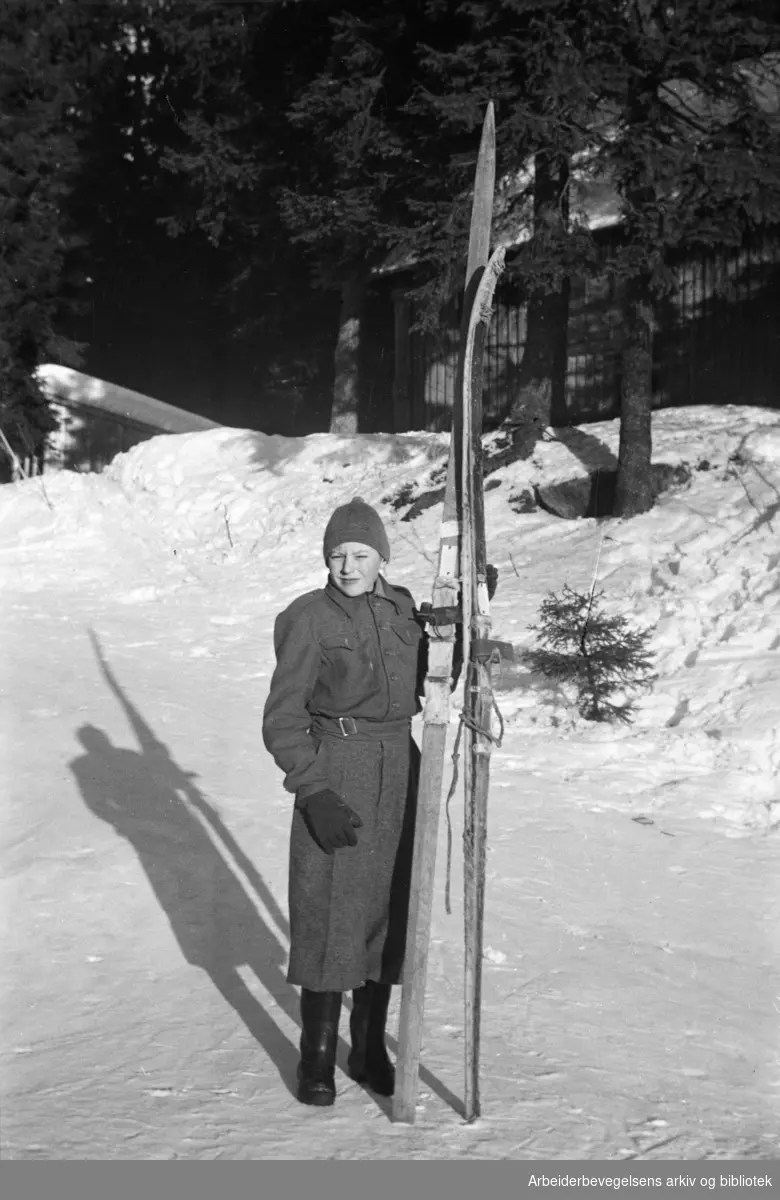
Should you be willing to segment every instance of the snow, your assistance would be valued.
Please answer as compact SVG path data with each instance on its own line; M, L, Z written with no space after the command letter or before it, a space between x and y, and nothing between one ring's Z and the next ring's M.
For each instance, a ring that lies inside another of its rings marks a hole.
M769 410L712 407L661 411L654 415L654 460L690 469L690 479L668 488L650 513L630 521L560 520L545 512L517 513L510 500L535 484L565 483L616 461L618 426L607 422L547 437L529 461L508 462L488 477L489 558L500 568L493 634L523 650L545 593L599 583L608 605L652 627L658 677L629 728L587 723L566 698L516 664L505 666L497 697L507 730L492 758L484 961L482 1117L463 1123L462 936L459 802L453 802L453 914L444 910L445 820L441 824L419 1103L414 1126L391 1123L390 1106L338 1074L335 1108L315 1111L295 1102L297 995L287 984L286 854L291 801L260 739L261 714L271 673L273 617L295 596L324 582L320 535L333 507L357 494L380 507L394 548L388 578L429 599L441 505L430 504L412 521L392 497L420 498L440 484L447 439L438 433L289 439L230 429L154 438L121 456L102 474L53 474L0 489L0 597L4 628L2 860L2 1155L7 1159L770 1158L778 1154L780 718L780 419ZM394 1051L398 996L390 1012Z

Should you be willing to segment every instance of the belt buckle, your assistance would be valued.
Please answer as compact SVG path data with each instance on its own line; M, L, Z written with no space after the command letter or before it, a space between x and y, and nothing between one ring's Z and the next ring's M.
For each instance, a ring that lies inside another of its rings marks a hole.
M353 735L357 733L357 727L353 718L349 717L339 717L338 721L343 738L350 736L345 728L345 722L351 722L352 728L349 732Z

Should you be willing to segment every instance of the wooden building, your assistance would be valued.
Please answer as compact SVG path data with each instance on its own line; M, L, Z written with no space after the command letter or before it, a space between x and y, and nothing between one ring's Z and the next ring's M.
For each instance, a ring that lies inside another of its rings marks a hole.
M736 403L780 408L780 230L750 240L738 249L724 249L704 256L679 258L671 264L677 283L660 308L654 343L654 390L656 407ZM367 323L374 360L379 354L384 365L383 412L372 413L371 426L395 431L448 429L455 388L460 313L455 305L445 315L440 339L411 331L415 317L413 304L406 298L401 277L378 284L387 320L392 303L392 385L388 397L388 330L377 340L375 317ZM565 391L566 423L576 424L613 417L619 413L622 297L608 280L571 279L567 374ZM486 348L484 408L486 427L497 426L509 411L524 352L526 328L526 302L510 271L499 283Z
M38 380L52 407L58 426L46 439L42 465L45 472L64 469L83 471L99 471L118 454L145 440L162 433L182 433L218 428L218 423L122 387L62 366L48 364L38 368Z

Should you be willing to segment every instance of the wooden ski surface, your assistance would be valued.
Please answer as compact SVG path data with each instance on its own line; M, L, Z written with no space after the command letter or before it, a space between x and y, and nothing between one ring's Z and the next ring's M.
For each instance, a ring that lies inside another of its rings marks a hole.
M446 740L449 722L451 676L456 629L454 625L431 630L421 755L421 764L400 1017L393 1120L414 1123L422 1040L433 893ZM493 103L489 104L484 121L476 172L469 241L456 394L453 413L437 571L431 599L434 607L457 606L460 576L461 524L461 482L458 469L463 445L463 405L458 401L463 388L465 356L472 309L488 260L495 175L495 125Z
M497 280L504 266L505 250L496 249L481 279L472 310L466 346L463 400L464 424L469 432L464 436L462 463L463 514L462 604L464 637L463 669L464 675L464 898L465 1120L472 1121L480 1115L480 1095L479 1090L482 968L487 824L487 802L491 740L477 730L490 731L493 703L491 670L483 652L475 653L475 643L489 639L491 628L488 591L481 438L484 349Z

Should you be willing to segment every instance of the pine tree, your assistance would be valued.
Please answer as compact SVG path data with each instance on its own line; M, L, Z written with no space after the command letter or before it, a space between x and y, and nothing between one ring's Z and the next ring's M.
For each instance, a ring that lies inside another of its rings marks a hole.
M764 0L619 0L559 0L396 0L382 4L356 0L272 0L268 4L212 6L203 0L145 3L168 59L164 99L177 113L161 163L183 184L168 222L171 233L199 228L232 264L235 292L259 308L261 292L279 293L260 315L292 324L296 305L304 322L311 283L340 296L331 429L357 429L360 327L366 282L387 253L422 265L413 293L422 326L437 329L443 304L460 291L477 132L488 98L496 102L499 181L496 229L533 224L533 238L516 251L514 269L529 297L529 334L516 409L535 403L544 421L562 407L568 279L598 270L610 274L626 295L622 420L618 512L628 516L650 505L652 331L660 298L671 285L668 252L739 240L746 229L775 218L780 200L774 115L756 103L754 81L742 67L760 60L776 29ZM616 190L623 209L622 232L606 260L600 259L578 203L577 179L586 167L592 178Z
M318 283L340 292L339 330L335 354L334 397L330 429L334 434L358 432L360 333L365 292L373 269L381 264L388 245L387 220L393 189L393 177L403 160L404 144L393 124L393 84L387 74L398 65L398 13L388 13L386 5L361 4L326 6L328 27L318 72L302 86L287 110L291 138L295 138L296 154L290 178L279 191L282 215L293 239L309 251Z
M178 126L162 164L187 183L187 199L169 216L169 231L175 234L197 226L236 263L235 292L244 297L260 291L286 292L267 308L296 326L287 332L300 340L311 287L334 291L340 298L331 430L352 433L357 429L359 340L364 291L372 268L382 260L386 238L382 209L394 169L404 162L400 147L383 116L388 83L383 73L393 42L393 17L387 18L387 6L312 0L220 8L195 0L186 6L166 3L151 16L170 61L170 74L180 92Z
M435 329L442 304L456 291L462 265L469 206L469 180L473 166L474 136L489 98L495 102L497 119L498 184L494 228L508 242L524 238L508 258L506 281L517 283L527 299L525 348L519 375L512 381L513 395L508 420L520 440L527 432L564 419L569 275L587 273L594 256L592 240L580 214L572 170L576 156L587 148L598 80L585 48L573 37L587 20L581 4L540 0L473 0L447 5L439 38L420 49L419 86L407 107L428 131L422 152L426 174L409 206L415 220L400 235L412 254L430 264L430 275L414 292L421 327Z
M601 607L604 592L579 593L565 585L560 594L551 593L542 601L539 623L530 627L539 634L540 647L527 652L525 658L532 670L559 683L574 684L579 714L589 720L631 722L636 703L625 694L649 685L655 677L649 645L652 631L633 628L627 618L620 614L606 614Z
M442 301L452 294L465 240L468 165L458 151L458 133L472 134L488 96L496 101L499 175L512 189L502 217L506 225L534 222L534 237L519 251L514 269L530 293L528 340L517 408L528 398L546 412L555 362L561 363L566 279L598 272L610 277L625 297L620 446L616 515L631 516L652 506L650 479L653 335L660 303L674 285L669 254L738 244L748 231L780 220L780 161L775 77L762 91L762 74L772 69L770 54L780 46L778 9L762 0L594 0L580 5L529 0L467 0L434 6L453 30L450 46L432 46L421 54L422 83L409 106L435 117L429 137L442 143L442 156L422 149L428 178L413 201L414 226L400 234L412 253L431 262L431 275L415 293L429 326L435 327ZM613 192L621 207L621 229L606 256L599 253L576 206L573 166Z
M422 325L437 327L441 305L460 289L475 141L487 98L496 100L503 119L499 149L502 170L509 175L522 169L535 152L540 157L536 183L511 195L503 216L508 223L535 204L537 235L520 268L531 297L527 390L542 393L547 411L553 402L548 376L554 377L560 412L565 371L566 292L572 237L566 226L568 160L582 139L571 116L587 102L589 83L569 53L566 28L543 0L515 0L501 5L395 0L392 4L314 0L218 11L195 0L186 7L164 2L154 19L170 57L170 77L181 91L179 133L162 161L188 181L191 200L168 221L172 233L197 225L220 247L241 252L245 279L266 270L269 246L278 246L290 280L291 246L302 249L314 285L337 292L340 298L331 430L345 432L357 430L361 321L366 285L389 251L424 262L427 279L415 292Z
M80 347L62 333L63 309L77 301L67 290L78 282L68 277L68 256L79 240L68 218L67 204L80 162L78 136L88 80L96 62L96 49L92 46L82 6L74 0L10 0L0 12L0 302L0 426L12 450L20 460L39 458L46 434L53 428L53 417L33 375L36 367L47 359L78 366Z
M156 5L150 0L119 0L111 6L88 6L92 34L106 46L100 70L90 88L90 117L82 143L82 162L69 207L86 243L79 254L80 265L89 278L89 310L72 332L89 343L86 370L178 404L194 382L199 403L212 401L218 386L221 350L235 317L226 285L230 278L231 256L227 247L217 248L188 219L194 200L183 179L164 169L163 158L180 136L178 124L194 84L186 77L178 79L155 26ZM177 214L176 237L170 237L163 222L174 210ZM223 416L216 403L204 413L219 420ZM175 374L164 366L176 363Z
M610 117L607 133L595 144L596 167L617 191L623 207L622 236L605 267L608 273L626 285L621 404L621 429L615 515L632 516L652 507L651 470L652 347L660 300L675 286L669 263L669 253L739 245L749 231L780 221L780 128L776 103L769 103L761 82L772 68L768 55L780 45L778 14L762 0L626 0L612 26L612 36L598 47L601 107ZM596 0L589 13L605 6Z

